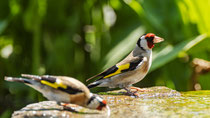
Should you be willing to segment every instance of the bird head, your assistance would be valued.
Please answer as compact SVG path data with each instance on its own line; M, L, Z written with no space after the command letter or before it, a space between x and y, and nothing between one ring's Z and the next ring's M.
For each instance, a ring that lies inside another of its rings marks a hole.
M145 49L152 49L154 46L154 44L159 43L163 41L164 41L164 39L155 35L156 34L151 33L147 33L147 34L142 35L139 39L137 43L138 47Z
M101 109L106 108L107 103L106 102L106 101L102 99L102 98L97 95L91 94L91 96L87 104L87 107L91 109L103 110Z

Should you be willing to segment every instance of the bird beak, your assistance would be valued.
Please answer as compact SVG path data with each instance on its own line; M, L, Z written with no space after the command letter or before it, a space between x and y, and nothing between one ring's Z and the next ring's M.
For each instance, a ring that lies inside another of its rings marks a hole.
M102 106L101 111L106 112L107 116L110 116L111 110L110 112L110 107L107 105L103 107ZM99 110L99 109L98 108L98 110Z
M108 117L109 117L111 113L110 108L107 104L106 107L103 108L105 112L106 112Z
M159 43L163 41L164 41L164 39L160 37L156 36L155 35L153 42L154 43Z

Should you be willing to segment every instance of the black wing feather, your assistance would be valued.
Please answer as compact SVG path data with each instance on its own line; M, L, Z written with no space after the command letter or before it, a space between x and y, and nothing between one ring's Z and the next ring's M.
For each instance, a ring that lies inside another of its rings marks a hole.
M51 83L55 83L57 78L52 76L46 75L45 76L41 76L41 80L43 80L47 81Z
M131 71L135 69L136 69L139 64L143 61L143 58L140 58L140 59L136 61L130 62L130 65L128 69L122 70L120 71L123 72Z
M99 76L103 76L103 77L107 75L111 74L117 71L118 69L119 68L115 65L113 66L107 70L100 74L99 75Z
M67 93L72 94L76 94L84 91L77 89L76 89L68 86L66 89L59 87L57 88L60 90Z
M119 68L115 65L110 68L99 74L92 77L87 80L87 81L94 78L99 77L101 78L97 79L97 81L102 79L106 76L110 74L115 73ZM138 65L143 61L143 57L141 57L136 60L129 63L129 68L127 69L121 70L122 73L126 72L131 71L137 68Z
M96 75L86 80L87 81L88 81L94 78L100 77L99 80L102 79L103 79L104 76L108 75L117 71L118 69L119 68L115 65L109 68L103 72Z

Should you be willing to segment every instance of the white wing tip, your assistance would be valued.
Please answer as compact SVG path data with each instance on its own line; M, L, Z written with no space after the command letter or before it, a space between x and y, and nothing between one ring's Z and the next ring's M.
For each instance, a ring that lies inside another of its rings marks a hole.
M6 75L4 79L7 81L13 81L13 77L6 77Z

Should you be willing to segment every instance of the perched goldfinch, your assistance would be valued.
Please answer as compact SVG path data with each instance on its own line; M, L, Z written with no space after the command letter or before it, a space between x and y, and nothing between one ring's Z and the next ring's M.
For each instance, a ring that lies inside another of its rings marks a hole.
M104 87L115 88L117 87L125 89L130 95L135 95L134 93L130 91L130 86L142 80L146 75L151 65L152 61L152 47L153 49L155 43L158 43L163 41L163 38L161 38L152 33L148 33L140 37L138 41L137 42L136 46L132 52L124 59L115 65L101 73L92 77L88 79L87 80L87 81L94 78L99 78L99 79L92 83L88 85L88 88L99 87Z
M5 80L8 81L14 81L24 83L29 86L40 92L48 99L53 101L57 101L59 104L64 103L64 108L68 108L65 106L69 104L67 103L70 103L93 109L101 110L106 107L106 101L101 98L98 96L91 93L90 92L89 90L84 84L77 80L73 78L64 76L51 76L47 75L39 76L34 75L22 74L21 76L24 78L6 77L5 76ZM28 78L30 79L25 79Z

